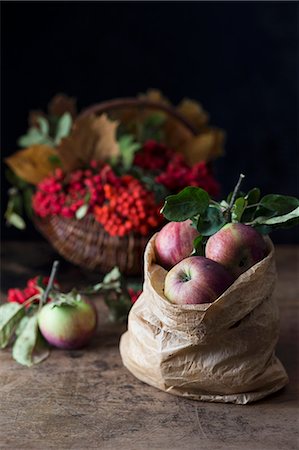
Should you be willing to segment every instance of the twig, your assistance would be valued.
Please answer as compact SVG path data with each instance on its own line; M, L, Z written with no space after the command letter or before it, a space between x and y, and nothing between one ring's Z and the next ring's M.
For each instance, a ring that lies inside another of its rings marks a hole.
M57 271L58 270L59 262L58 260L55 260L53 263L52 267L51 272L47 286L42 296L41 295L41 300L39 306L39 310L41 307L45 302L48 296L50 291L52 288Z
M239 191L240 186L242 182L245 177L245 175L241 173L239 177L238 181L234 189L229 205L225 213L225 214L228 219L235 201L237 195Z

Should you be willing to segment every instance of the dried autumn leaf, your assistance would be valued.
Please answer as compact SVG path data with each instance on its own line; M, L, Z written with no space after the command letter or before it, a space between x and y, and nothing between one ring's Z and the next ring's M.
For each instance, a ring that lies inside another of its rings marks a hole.
M200 134L191 138L181 147L180 152L184 154L187 162L191 165L201 161L209 161L216 158L224 153L223 146L224 146L225 134L222 130L214 128L207 128Z
M148 89L147 92L139 95L138 98L143 99L145 99L153 102L160 103L166 105L171 105L170 101L164 96L160 90L156 89Z
M183 117L187 119L189 123L195 127L199 131L204 126L208 123L209 117L208 113L202 108L201 104L197 102L190 99L183 99L180 103L176 108L177 112L179 112Z
M36 185L53 171L53 165L50 158L57 157L57 151L51 147L44 145L35 145L19 151L4 160L6 163L17 176L29 183Z
M190 129L188 128L181 122L178 119L168 116L164 126L165 138L165 144L170 148L176 151L180 152L181 148L185 146L188 141L193 138L194 135Z
M61 117L64 113L69 112L74 119L77 116L76 99L68 96L64 94L56 94L51 100L48 105L48 111L49 115L54 116Z
M80 118L75 122L70 135L62 140L60 144L57 148L64 170L67 172L86 166L91 160L102 161L110 160L119 156L120 152L118 144L116 140L116 130L119 122L111 122L105 113L98 117L91 115Z

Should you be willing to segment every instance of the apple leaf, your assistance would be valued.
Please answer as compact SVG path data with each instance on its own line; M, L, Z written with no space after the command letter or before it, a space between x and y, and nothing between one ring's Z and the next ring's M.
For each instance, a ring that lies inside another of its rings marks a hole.
M299 205L297 208L290 212L286 214L280 216L270 217L261 216L256 218L251 224L253 226L261 224L262 225L275 226L288 223L289 221L293 221L291 222L294 223L294 219L298 219L299 217Z
M115 266L111 271L104 276L103 281L92 286L87 287L84 291L83 293L86 294L93 294L101 292L110 291L114 291L118 293L122 293L123 279L122 274L117 266Z
M22 333L30 318L31 317L29 317L25 315L20 321L17 326L15 330L16 337L17 336L18 336Z
M214 234L222 228L226 221L221 210L218 206L214 205L209 205L205 215L200 216L196 227L200 234L204 236L210 236Z
M295 198L296 197L274 194L272 195L270 194L263 197L260 202L260 205L271 211L275 212L275 216L287 214L292 211L299 206L299 199Z
M21 364L29 367L42 361L48 357L50 352L48 346L46 342L43 338L39 330L38 326L37 315L33 315L35 316L30 317L21 330L13 346L12 354L14 359Z
M246 200L248 205L252 205L258 203L258 202L260 198L261 193L259 188L253 188L246 194L245 199Z
M0 348L5 348L8 344L14 332L17 325L24 316L25 312L24 306L17 303L11 302L13 303L6 303L0 306Z
M204 214L207 210L209 203L210 198L207 192L201 188L189 186L185 188L177 194L166 197L165 203L161 211L166 218L170 221L176 221L178 222L186 220L195 216L199 214Z
M76 307L79 301L83 300L82 299L81 295L74 289L73 290L67 293L63 293L59 292L60 293L55 294L55 300L51 301L50 305L52 309L53 308L56 307L67 306Z
M234 203L231 214L232 222L240 222L241 220L242 215L247 205L247 200L243 197L238 197Z
M206 240L204 236L202 235L200 235L196 237L193 242L193 250L191 255L194 256L205 256L205 246Z

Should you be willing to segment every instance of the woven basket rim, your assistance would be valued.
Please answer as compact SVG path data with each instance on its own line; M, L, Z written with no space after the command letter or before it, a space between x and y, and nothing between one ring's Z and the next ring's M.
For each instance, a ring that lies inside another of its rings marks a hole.
M198 131L194 125L190 123L188 119L176 110L174 106L169 105L155 101L150 100L142 98L128 97L118 98L109 100L94 104L86 108L79 114L78 118L86 117L88 115L97 113L97 114L106 112L112 110L130 107L142 108L143 107L153 109L159 109L177 120L189 130L194 136L198 134Z

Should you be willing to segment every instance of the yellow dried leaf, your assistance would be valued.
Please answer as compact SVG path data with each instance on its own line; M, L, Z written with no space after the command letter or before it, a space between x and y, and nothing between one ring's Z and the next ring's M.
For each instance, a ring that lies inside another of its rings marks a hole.
M51 163L50 158L54 156L58 156L56 150L46 145L35 145L23 150L18 151L11 156L5 159L6 163L17 176L27 182L36 185L53 171L53 163Z
M148 89L147 92L138 96L141 99L145 99L150 101L167 105L171 105L170 104L169 100L165 97L163 96L162 92L157 89Z
M62 163L63 169L67 172L86 166L91 160L102 161L118 157L120 152L118 144L116 140L116 130L119 122L113 122L109 120L105 113L98 117L91 115L80 118L75 122L70 135L62 140L60 144L57 148Z
M183 99L177 107L176 109L183 117L187 119L189 123L195 127L199 131L204 126L208 123L209 117L208 113L202 108L201 104L197 102L190 99Z
M180 152L184 154L187 162L191 165L201 161L209 161L216 158L224 153L223 146L224 146L225 134L222 130L213 128L209 128L204 130L201 134L193 137L189 140L180 148Z
M120 151L119 146L116 139L116 134L117 128L119 124L117 121L110 121L105 113L100 116L96 117L92 125L92 129L98 136L97 140L94 154L93 159L98 160L106 160L112 158L116 158L120 155Z

